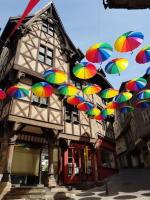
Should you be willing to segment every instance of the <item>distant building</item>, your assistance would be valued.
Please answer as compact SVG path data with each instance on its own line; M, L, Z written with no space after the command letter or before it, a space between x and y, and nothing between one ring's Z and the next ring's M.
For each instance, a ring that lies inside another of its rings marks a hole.
M128 9L143 9L150 8L150 0L103 0L104 7L106 8L110 8L121 9L121 8Z
M64 99L56 94L49 98L38 98L31 93L28 98L20 99L14 99L8 98L0 104L0 173L2 177L2 182L11 182L12 184L27 185L33 185L42 184L51 187L62 184L68 185L100 180L112 174L116 173L116 160L114 136L111 118L104 122L99 122L89 118L84 112L79 112L75 107L67 105ZM14 84L19 84L27 88L31 89L32 84L43 80L42 73L51 66L58 68L66 72L69 78L68 82L74 84L81 90L86 83L74 77L71 68L84 57L83 53L78 49L74 45L67 34L55 7L53 3L49 3L34 15L26 18L24 23L7 44L4 48L2 43L0 49L0 83L2 88L5 89ZM101 85L103 89L111 87L110 83L106 79L103 71L99 70L96 76L89 81ZM8 22L1 36L1 40L5 42L10 32L20 17L11 17ZM98 106L101 110L106 105L98 95L85 96L81 91L79 95Z
M118 165L120 168L131 167L138 167L142 166L150 168L150 108L137 108L133 113L129 113L125 114L118 111L115 114L114 130L115 134L116 144L116 151L117 155ZM136 99L136 91L133 95L132 101L129 102L129 104L134 105L137 100ZM149 88L150 78L150 77L146 75L143 77L147 78L148 82L147 88ZM120 91L123 91L125 88L125 83L123 83L120 88Z

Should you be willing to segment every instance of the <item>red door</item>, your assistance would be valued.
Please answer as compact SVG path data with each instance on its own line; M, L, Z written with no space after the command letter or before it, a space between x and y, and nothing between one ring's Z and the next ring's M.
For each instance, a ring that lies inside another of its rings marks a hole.
M88 149L88 158L86 159L84 151L84 146L78 146L78 148L74 147L69 147L67 151L64 154L64 183L67 184L73 184L86 181L94 181L95 179L94 160L94 155L91 149Z

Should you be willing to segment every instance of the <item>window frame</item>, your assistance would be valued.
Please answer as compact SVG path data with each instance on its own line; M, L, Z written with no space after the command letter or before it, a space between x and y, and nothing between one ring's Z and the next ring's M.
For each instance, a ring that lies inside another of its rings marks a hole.
M53 37L54 37L55 27L54 29L54 24L53 23L48 21L49 20L43 20L42 25L42 31L47 34ZM44 29L45 27L45 31Z
M48 107L49 105L49 98L47 97L39 97L35 95L32 93L31 98L31 104L36 105L42 107ZM46 100L44 104L43 98L44 99ZM38 101L35 100L36 98L37 100Z
M52 66L53 66L53 55L54 53L52 49L48 47L41 44L40 44L38 57L38 61L47 65ZM51 60L51 63L49 63L47 62L47 58ZM39 58L41 57L39 56L43 56L44 59L43 60ZM47 54L49 53L47 52L51 52L51 56ZM40 50L43 48L44 51Z
M66 105L65 110L65 121L68 122L72 122L74 124L79 124L79 111L77 109L70 107L72 106Z

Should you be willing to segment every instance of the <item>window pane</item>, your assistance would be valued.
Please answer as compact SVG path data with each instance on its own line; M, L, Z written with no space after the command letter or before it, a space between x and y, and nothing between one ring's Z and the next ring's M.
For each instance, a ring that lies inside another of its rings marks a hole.
M39 53L39 56L38 60L42 62L45 62L45 56L44 55Z
M40 104L48 105L48 99L46 98L42 98L41 96L40 100Z
M53 57L53 50L49 49L47 49L47 56L52 57Z
M42 30L45 32L47 32L47 27L46 26L42 26Z
M52 36L54 35L54 34L53 30L48 29L48 34Z
M46 59L46 64L51 65L52 65L52 58L48 57Z
M37 102L38 104L39 100L39 97L38 97L33 94L32 93L32 97L31 102Z
M46 48L47 47L41 46L40 47L39 52L45 54Z

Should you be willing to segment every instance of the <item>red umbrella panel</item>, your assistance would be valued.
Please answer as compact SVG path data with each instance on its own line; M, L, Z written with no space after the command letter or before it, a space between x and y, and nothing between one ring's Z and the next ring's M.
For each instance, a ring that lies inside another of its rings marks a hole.
M0 100L4 100L6 98L6 94L1 88L0 90Z

